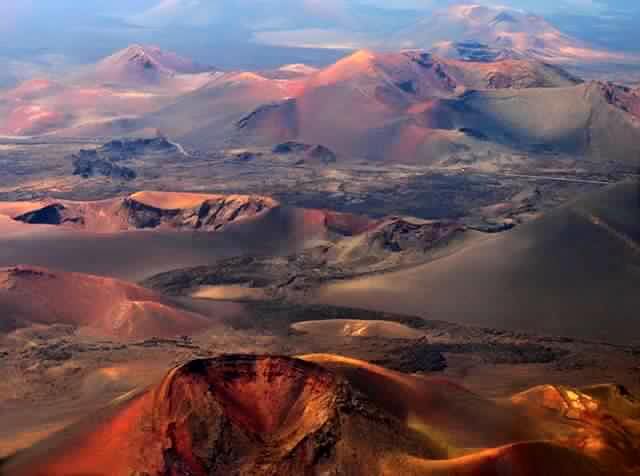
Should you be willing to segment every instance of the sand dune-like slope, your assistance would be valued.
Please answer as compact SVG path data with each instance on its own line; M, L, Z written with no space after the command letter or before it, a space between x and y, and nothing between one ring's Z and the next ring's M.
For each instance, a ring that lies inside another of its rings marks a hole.
M324 283L414 266L436 259L444 254L450 254L470 241L477 239L477 235L456 222L432 221L393 217L377 221L369 220L364 217L310 210L301 210L303 229L299 239L307 245L300 252L286 256L244 256L219 261L213 265L174 270L154 276L145 281L145 285L160 292L175 295L186 295L202 299L220 300L241 299L277 299L285 297L301 297L313 292ZM368 333L366 325L359 328L361 332ZM400 330L389 329L392 333Z
M18 266L0 270L0 305L2 312L0 319L0 331L5 334L21 328L39 324L72 326L80 332L92 335L130 339L184 335L202 331L216 323L202 316L180 310L159 295L140 287L116 280L83 274L56 272L34 267Z
M640 282L640 220L640 190L637 182L627 182L609 188L549 213L542 218L509 232L472 243L458 252L415 269L327 286L323 291L321 301L342 305L425 315L433 318L470 324L622 342L639 342L640 328L636 318L640 303L637 287Z
M195 360L171 371L158 386L113 406L98 418L83 423L9 459L0 470L15 476L58 476L74 474L119 475L144 474L155 476L170 474L217 475L242 474L267 475L331 474L368 475L502 475L527 476L536 474L573 475L630 475L638 463L638 435L598 400L576 390L555 388L541 396L535 389L525 398L520 395L501 403L487 401L445 381L418 378L394 372L362 362L329 355L306 356L303 360L273 356L230 355L213 359ZM570 415L549 405L547 399L553 397L573 409ZM462 448L466 442L482 446Z
M376 404L407 422L408 426L418 429L436 440L446 441L451 455L466 453L466 456L443 463L422 462L420 466L429 474L428 469L440 469L432 474L494 474L500 466L500 460L511 462L512 474L613 474L618 471L622 474L633 474L638 462L637 450L640 443L636 422L619 409L625 405L638 409L632 395L618 393L612 398L565 387L549 385L535 388L501 401L487 400L443 379L410 376L360 361L333 355L316 354L301 357L305 360L314 362L346 378L349 383L369 397ZM468 449L495 446L492 450L471 453ZM546 454L547 462L536 461L535 454L541 457ZM573 452L576 450L594 460L590 461ZM486 472L474 473L483 467ZM553 460L554 467L547 466ZM538 441L533 445L525 442Z
M533 150L540 148L570 154L585 155L597 160L614 160L637 164L640 151L640 117L635 113L636 101L633 96L624 93L626 88L595 82L567 88L535 89L512 91L488 91L471 93L460 98L442 101L428 114L443 115L448 118L453 128L477 131L487 140L508 145L516 149Z

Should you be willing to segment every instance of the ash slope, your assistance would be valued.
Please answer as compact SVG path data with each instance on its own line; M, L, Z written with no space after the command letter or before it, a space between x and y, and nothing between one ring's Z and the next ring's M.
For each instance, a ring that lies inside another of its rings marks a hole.
M506 465L513 475L523 476L543 473L599 475L629 474L637 464L638 437L633 418L623 419L610 400L599 399L578 390L553 387L537 388L504 402L491 402L445 380L412 377L361 362L330 355L310 355L301 360L283 357L234 355L193 361L171 371L159 385L116 406L94 421L81 424L5 462L2 471L16 476L67 475L72 472L118 476L132 474L168 474L223 475L235 474L288 475L327 472L358 475L426 474L500 474Z
M222 260L214 265L167 272L145 280L144 285L165 294L174 295L189 295L196 298L219 300L270 299L285 298L304 299L305 294L311 293L324 283L414 266L447 254L482 235L473 231L454 221L430 221L407 218L392 217L368 223L361 229L356 225L363 218L337 214L324 219L325 225L330 231L329 240L310 244L306 250L286 257L250 256Z
M640 192L636 180L613 186L551 212L539 219L488 240L477 242L451 255L410 270L330 285L321 291L321 301L341 305L414 314L426 313L432 318L468 324L529 331L554 335L566 335L611 342L638 343L640 332L636 316L640 303L637 287L640 282Z
M51 271L41 268L19 266L0 270L0 306L2 313L0 320L0 334L5 336L17 330L33 326L68 326L76 331L84 334L128 340L155 337L171 337L202 332L216 324L215 320L180 309L163 297L146 289L121 281L95 276Z
M217 77L206 86L190 94L169 107L145 118L142 124L161 128L180 140L200 147L211 146L237 136L232 142L263 141L271 144L311 134L308 142L324 144L346 153L346 146L340 147L340 139L346 141L349 134L357 134L350 142L362 140L362 133L411 114L411 110L433 99L454 97L466 89L507 89L569 87L581 81L557 68L536 61L512 59L487 63L448 60L420 52L378 53L360 51L332 65L305 77L286 80L276 80L255 74L233 74ZM239 133L233 129L236 124L243 130Z
M549 153L579 156L598 161L611 160L637 165L640 140L640 120L637 114L638 99L631 89L606 83L592 82L582 84L547 66L508 60L489 63L450 62L422 53L379 54L361 51L312 76L298 94L278 103L260 107L237 123L236 140L242 143L271 143L288 140L323 144L343 155L381 161L438 164L445 157L468 150L505 149L515 153Z

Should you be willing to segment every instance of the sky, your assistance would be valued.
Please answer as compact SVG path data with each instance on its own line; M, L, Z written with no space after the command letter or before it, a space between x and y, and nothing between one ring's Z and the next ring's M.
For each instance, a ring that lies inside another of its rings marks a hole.
M326 40L327 46L356 46L372 39L379 39L455 2L450 0L83 0L0 0L0 60L5 62L6 75L40 68L44 70L91 62L131 43L153 43L192 57L203 63L229 68L272 66L282 62L284 58L316 64L328 63L340 56L340 51L319 51L311 49L283 48L272 44L283 32L298 31L294 46L305 46L305 31L316 32ZM563 31L602 47L631 51L640 47L640 0L475 0L475 3L502 4L542 15ZM269 37L271 44L262 44Z

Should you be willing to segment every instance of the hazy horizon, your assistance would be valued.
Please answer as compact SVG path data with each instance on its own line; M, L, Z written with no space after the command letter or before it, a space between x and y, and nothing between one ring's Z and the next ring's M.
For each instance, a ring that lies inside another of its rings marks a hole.
M5 85L37 75L51 75L77 65L91 63L133 43L154 44L220 69L259 69L300 62L318 66L327 65L355 48L372 46L389 35L430 17L436 11L451 5L470 2L411 0L390 3L379 0L243 0L239 1L165 0L103 1L31 0L22 2L4 2L0 7L0 57L5 59L7 66L0 83ZM640 5L629 0L567 0L553 1L509 0L499 4L540 15L563 32L598 47L631 52L640 51L635 25L640 17ZM495 2L474 2L492 6Z

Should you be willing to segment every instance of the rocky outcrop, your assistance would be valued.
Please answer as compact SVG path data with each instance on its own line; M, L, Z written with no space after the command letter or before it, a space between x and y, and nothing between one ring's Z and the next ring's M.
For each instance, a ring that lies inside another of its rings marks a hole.
M608 82L596 82L595 85L608 103L640 119L640 90L635 90L629 87Z
M292 141L288 141L276 145L273 149L273 154L281 154L302 153L306 152L311 149L312 146L308 144Z
M84 218L73 209L61 203L53 203L42 208L14 217L15 221L20 221L28 224L41 225L63 225L65 224L80 225L84 224Z
M124 180L134 180L137 176L136 172L129 167L123 166L119 162L128 161L142 156L162 154L171 155L181 153L180 148L161 136L156 138L149 138L113 140L96 149L87 150L83 149L70 157L74 166L73 174L87 178L95 176L101 176Z
M337 155L329 148L320 144L313 145L292 141L289 141L278 144L272 150L274 154L282 155L293 154L301 156L301 163L309 162L314 163L321 163L325 165L337 162Z
M393 218L378 226L373 230L367 233L366 240L368 244L369 248L377 248L392 252L415 251L424 252L432 248L440 241L451 237L455 234L464 231L465 227L455 222L443 222L439 221L427 222L413 221L397 218Z
M150 205L131 197L124 199L119 213L125 216L128 226L135 229L155 228L162 227L166 228L214 231L219 230L232 222L255 217L275 206L275 202L268 198L253 196L231 196L227 197L218 197L206 200L194 207L170 209L161 208Z
M465 61L489 63L506 59L521 59L522 55L511 49L503 48L494 48L482 43L474 41L462 41L460 42L456 42L451 46L456 50L458 58Z
M423 68L432 72L440 82L444 90L454 91L458 85L458 83L448 70L448 66L438 58L429 53L419 52L409 52L404 53L410 60Z
M337 162L337 157L335 153L330 149L322 145L316 145L307 152L307 156L311 161L316 162L320 162L326 165Z
M109 158L114 161L126 160L134 156L144 155L158 153L179 153L178 147L163 137L157 137L155 138L146 138L130 139L114 140L105 144L97 150L98 154Z
M45 206L14 217L14 220L29 224L66 225L98 232L110 232L143 229L164 228L162 229L216 231L231 224L257 218L280 205L271 198L258 196L189 194L154 192L141 192L124 198L92 202L55 201Z
M117 165L112 162L113 161L97 158L92 158L85 156L81 156L73 158L73 165L74 167L73 174L84 178L88 178L96 176L102 176L115 179L128 180L134 180L137 176L136 172L130 168Z

